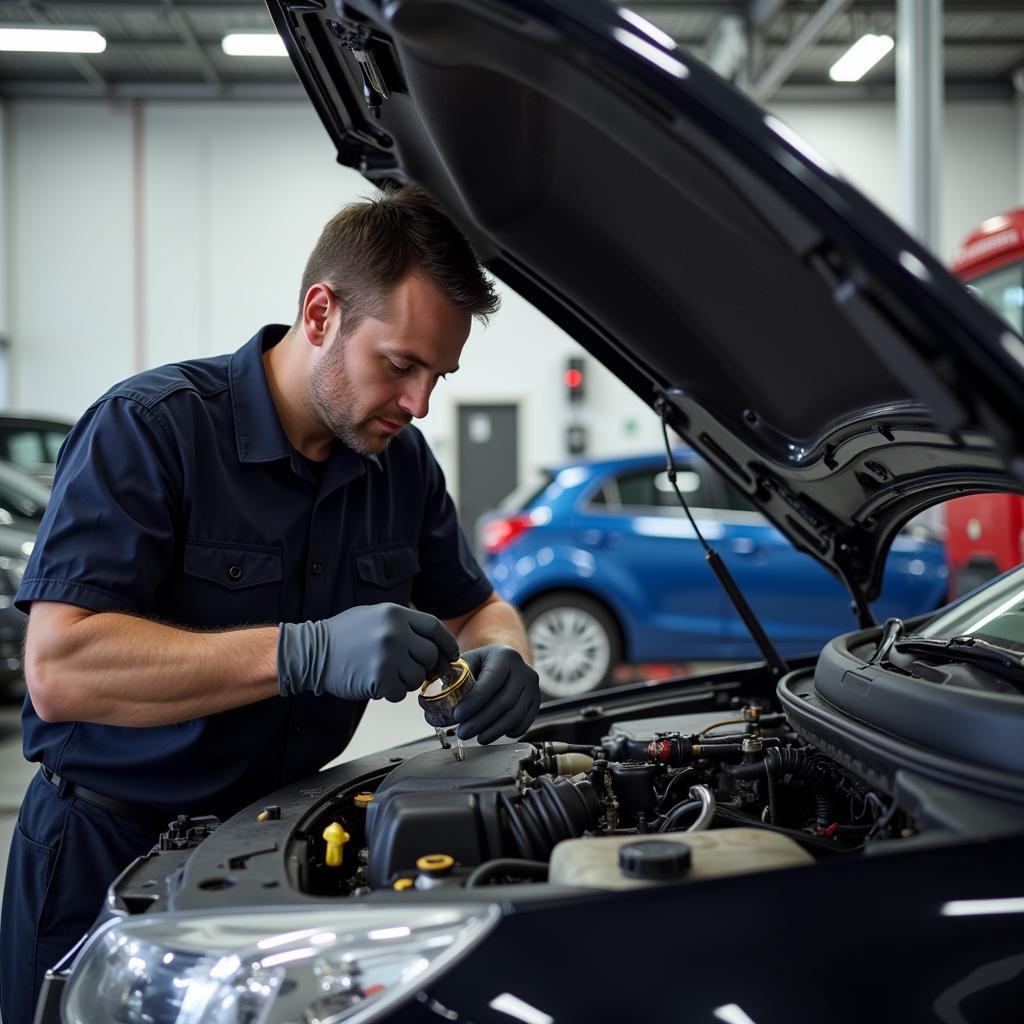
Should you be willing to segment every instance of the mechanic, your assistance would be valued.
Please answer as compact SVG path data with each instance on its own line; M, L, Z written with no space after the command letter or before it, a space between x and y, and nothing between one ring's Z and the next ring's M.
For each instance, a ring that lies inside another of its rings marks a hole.
M177 814L214 814L223 820L268 793L319 769L349 743L369 699L401 700L437 667L463 654L478 682L459 708L459 736L485 742L525 732L539 707L539 687L518 613L497 597L471 553L437 462L411 419L425 416L434 386L456 368L474 316L485 322L499 302L466 240L423 191L408 185L345 208L327 224L306 266L295 324L266 327L233 355L194 360L147 371L114 387L83 414L61 452L52 497L15 601L30 613L26 644L25 758L41 765L25 796L10 853L2 912L0 1011L5 1024L29 1024L43 975L93 924L110 883L133 859L147 852Z

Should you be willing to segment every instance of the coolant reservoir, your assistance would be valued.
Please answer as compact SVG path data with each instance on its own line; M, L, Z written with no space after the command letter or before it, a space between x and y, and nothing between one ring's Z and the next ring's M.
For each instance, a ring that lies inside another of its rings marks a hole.
M752 828L732 828L685 833L594 837L565 840L555 846L550 861L549 882L553 884L608 889L623 889L661 885L810 864L814 859L788 836Z

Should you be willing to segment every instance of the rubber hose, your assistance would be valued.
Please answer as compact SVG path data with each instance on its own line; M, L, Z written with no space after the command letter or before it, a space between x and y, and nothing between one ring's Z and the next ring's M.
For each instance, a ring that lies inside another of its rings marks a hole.
M533 880L546 881L549 874L548 864L542 861L508 858L487 861L475 868L467 878L465 885L468 889L480 885L499 875L510 875L529 878Z
M689 800L673 807L659 827L657 832L664 832L678 827L680 820L692 811L699 813L703 806L702 802L698 800Z

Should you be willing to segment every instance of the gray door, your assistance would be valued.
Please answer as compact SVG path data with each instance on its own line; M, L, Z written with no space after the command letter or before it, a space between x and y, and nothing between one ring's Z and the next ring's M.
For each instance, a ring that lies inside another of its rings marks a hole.
M476 521L483 513L493 510L503 498L518 486L517 406L508 404L492 405L459 405L458 488L457 502L462 525L473 546L477 546Z

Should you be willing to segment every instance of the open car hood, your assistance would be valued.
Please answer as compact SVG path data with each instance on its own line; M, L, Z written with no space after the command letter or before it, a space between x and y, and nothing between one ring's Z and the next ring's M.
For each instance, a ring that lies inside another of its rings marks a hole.
M338 159L373 180L417 181L427 188L468 235L487 267L562 327L665 417L670 426L747 495L793 542L845 581L868 622L866 603L878 595L888 545L907 518L940 501L964 493L1023 489L1022 433L1016 428L1024 403L1024 342L962 287L938 261L828 167L797 136L633 13L600 0L267 0L305 88L338 149Z

